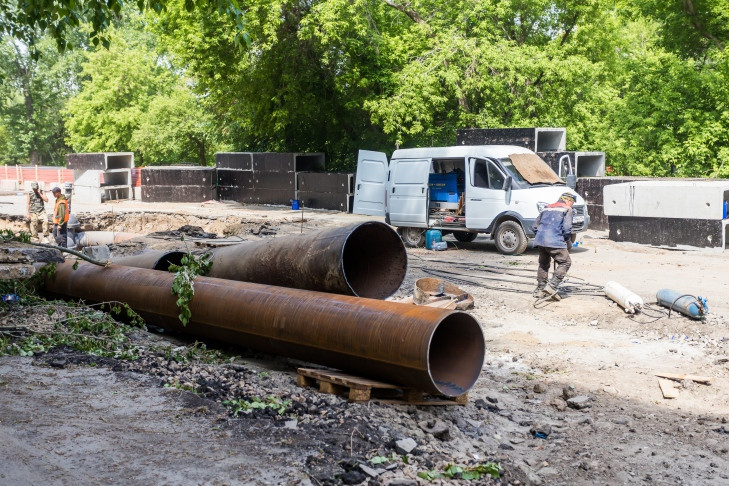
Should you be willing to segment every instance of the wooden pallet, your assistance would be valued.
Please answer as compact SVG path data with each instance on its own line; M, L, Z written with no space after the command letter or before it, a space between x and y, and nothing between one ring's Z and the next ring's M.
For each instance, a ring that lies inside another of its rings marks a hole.
M331 370L304 368L298 368L297 383L300 387L318 386L320 392L329 394L346 395L351 402L365 402L373 400L385 403L390 403L416 405L465 405L468 400L468 393L455 397L435 397L427 395L422 391L406 388L396 385L347 374L336 370Z

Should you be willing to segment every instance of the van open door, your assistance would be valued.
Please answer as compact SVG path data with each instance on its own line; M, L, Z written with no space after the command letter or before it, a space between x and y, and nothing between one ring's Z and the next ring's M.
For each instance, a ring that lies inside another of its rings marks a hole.
M386 210L386 189L388 162L385 153L363 150L358 151L358 161L357 168L354 200L352 212L355 214L378 216L385 216Z
M393 226L422 228L427 226L428 220L428 182L432 163L430 159L399 159L391 162L391 169L390 182L388 188L388 201L390 222Z

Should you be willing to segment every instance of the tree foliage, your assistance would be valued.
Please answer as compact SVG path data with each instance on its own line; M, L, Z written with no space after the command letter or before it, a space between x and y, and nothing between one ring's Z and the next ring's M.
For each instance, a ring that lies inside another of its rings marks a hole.
M215 150L268 151L325 151L330 169L353 169L358 148L390 152L394 147L452 144L458 128L476 127L565 126L569 150L603 150L615 174L729 177L729 63L726 52L729 0L665 2L657 0L317 0L252 0L240 8L233 0L146 0L131 9L152 12L138 21L114 0L98 8L87 0L73 4L58 0L51 7L50 19L72 25L88 23L92 39L103 31L111 48L87 47L79 94L67 100L66 117L67 140L74 150L137 150L146 163L209 162ZM55 25L19 10L38 7L1 0L10 31L18 25L32 29L46 26L58 40ZM6 122L0 125L0 146L14 143L14 129ZM54 16L53 9L82 7L86 13ZM131 33L110 28L103 23L120 17ZM98 14L98 26L90 17Z
M41 37L34 41L35 50L43 55L35 58L31 55L30 45L6 35L0 37L0 110L0 163L29 162L33 164L59 164L67 148L64 143L64 126L60 113L68 98L75 93L76 83L81 57L78 53L59 53L49 37Z

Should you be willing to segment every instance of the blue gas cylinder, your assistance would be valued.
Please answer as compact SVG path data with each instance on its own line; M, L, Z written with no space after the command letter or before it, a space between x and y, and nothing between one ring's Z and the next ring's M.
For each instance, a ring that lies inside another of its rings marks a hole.
M660 289L656 295L656 299L659 304L672 310L674 310L694 319L702 319L708 312L708 306L707 299L700 296L696 297L690 295L682 294L674 290L668 289Z
M433 248L433 244L442 241L442 233L440 230L430 229L425 232L425 244L427 249L432 250Z

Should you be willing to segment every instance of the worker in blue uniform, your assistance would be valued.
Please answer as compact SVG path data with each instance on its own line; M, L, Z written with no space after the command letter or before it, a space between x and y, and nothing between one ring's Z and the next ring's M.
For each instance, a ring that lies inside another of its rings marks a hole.
M574 194L567 192L560 196L559 200L545 207L536 220L533 229L536 234L533 246L539 250L539 266L537 274L537 287L532 295L536 298L552 298L556 300L561 299L557 291L571 265L571 259L569 253L569 247L571 243L573 212L572 207L576 199ZM556 264L556 268L553 273L551 281L547 278L552 259Z

